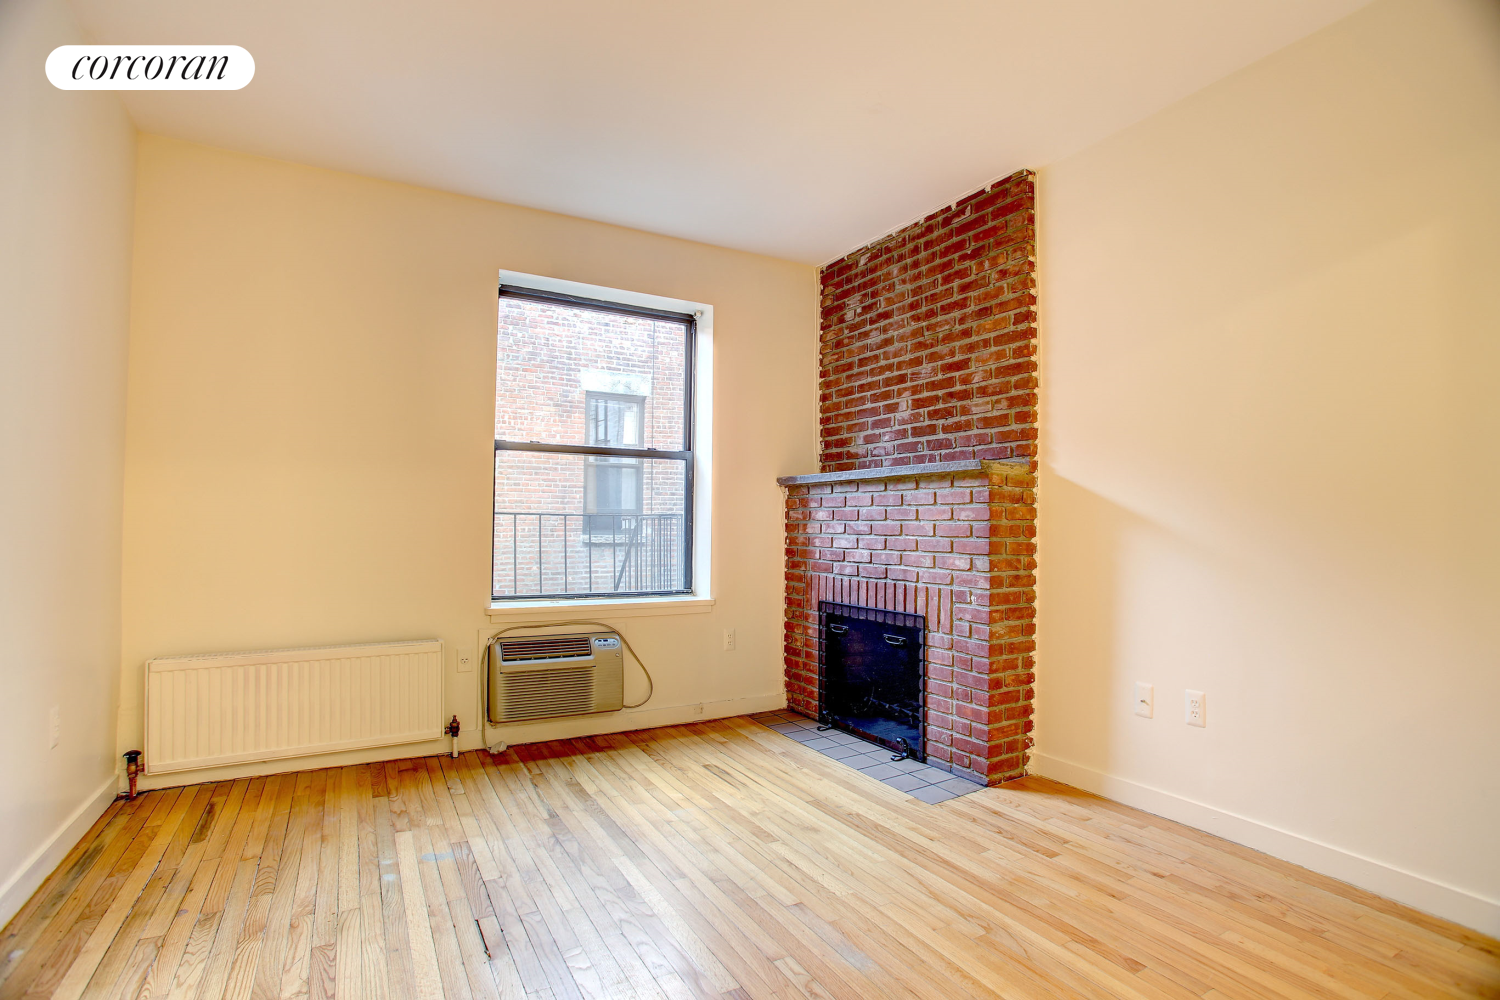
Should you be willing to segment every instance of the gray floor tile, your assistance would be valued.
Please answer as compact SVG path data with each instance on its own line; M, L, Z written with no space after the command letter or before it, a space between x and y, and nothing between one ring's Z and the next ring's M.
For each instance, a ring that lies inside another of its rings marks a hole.
M907 773L908 774L899 774L893 777L881 779L883 783L902 791L910 792L914 789L925 787L929 787L928 782L919 776Z
M984 787L942 769L908 759L891 760L892 754L888 749L838 730L819 732L817 721L788 711L752 717L768 728L899 790L928 803L934 804Z
M845 758L846 762L859 769L863 769L880 764L890 763L890 754L883 752L863 753L853 757Z
M928 766L908 758L892 762L893 766L906 773L918 772L927 770Z

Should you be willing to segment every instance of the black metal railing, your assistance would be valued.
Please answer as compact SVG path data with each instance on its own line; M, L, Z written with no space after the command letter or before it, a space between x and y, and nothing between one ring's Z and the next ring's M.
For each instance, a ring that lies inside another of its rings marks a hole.
M494 598L678 593L685 590L685 535L682 514L603 514L495 511Z

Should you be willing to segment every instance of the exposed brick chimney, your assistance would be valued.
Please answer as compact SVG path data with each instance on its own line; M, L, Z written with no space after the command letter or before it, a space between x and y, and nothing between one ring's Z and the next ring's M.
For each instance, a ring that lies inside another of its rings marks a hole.
M786 659L788 699L792 708L817 715L817 604L827 599L926 615L928 762L992 785L1023 773L1031 728L1035 605L1035 476L1037 393L1034 174L1023 170L821 269L820 474L782 479L787 490Z

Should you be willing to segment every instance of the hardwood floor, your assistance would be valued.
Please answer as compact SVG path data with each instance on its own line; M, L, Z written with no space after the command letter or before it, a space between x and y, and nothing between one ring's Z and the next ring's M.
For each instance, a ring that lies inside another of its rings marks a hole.
M749 721L737 720L522 747L497 758L478 752L156 791L113 806L0 935L0 997L313 998L813 998L1396 998L1500 995L1500 942L1197 831L1036 778L930 806Z

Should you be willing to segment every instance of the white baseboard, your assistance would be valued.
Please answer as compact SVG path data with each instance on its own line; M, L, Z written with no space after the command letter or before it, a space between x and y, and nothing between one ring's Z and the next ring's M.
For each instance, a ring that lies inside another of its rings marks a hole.
M785 707L786 701L784 690L770 694L711 702L646 709L640 709L532 723L517 723L500 726L486 726L489 746L501 740L514 745L618 732L627 732L777 710Z
M1044 753L1032 753L1030 772L1073 786L1165 818L1185 824L1493 936L1500 937L1500 903L1455 887L1268 824Z
M4 926L20 909L102 814L117 794L118 778L112 774L99 788L82 802L62 823L10 876L0 888L0 927Z

